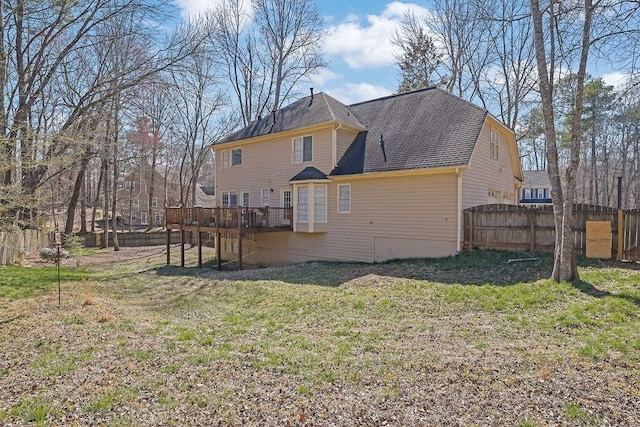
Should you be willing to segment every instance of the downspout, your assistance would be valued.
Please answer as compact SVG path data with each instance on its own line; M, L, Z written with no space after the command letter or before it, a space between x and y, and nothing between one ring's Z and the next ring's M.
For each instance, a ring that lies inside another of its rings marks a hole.
M462 197L462 173L461 169L457 168L455 170L457 177L457 228L456 251L456 256L460 255L462 251L462 244L461 246L462 238L462 222L463 218Z

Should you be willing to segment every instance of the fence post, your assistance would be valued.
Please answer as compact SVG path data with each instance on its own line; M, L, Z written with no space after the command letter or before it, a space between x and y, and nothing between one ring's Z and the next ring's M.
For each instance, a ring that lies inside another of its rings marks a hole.
M617 254L616 259L620 262L623 258L624 236L624 212L622 209L618 209L618 237Z

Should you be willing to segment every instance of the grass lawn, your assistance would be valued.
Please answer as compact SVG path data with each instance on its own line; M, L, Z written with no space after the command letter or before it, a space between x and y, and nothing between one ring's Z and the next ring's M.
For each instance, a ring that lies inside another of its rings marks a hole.
M637 425L640 419L640 270L638 265L581 261L581 281L575 284L550 282L551 257L539 254L540 260L510 263L506 261L529 255L479 251L441 260L409 260L370 265L353 263L310 263L287 267L223 272L166 265L162 247L148 249L124 248L120 254L100 251L83 256L62 270L62 305L58 308L56 267L0 267L0 425L350 425L478 425L535 426L558 425ZM188 265L194 266L195 249L188 252Z

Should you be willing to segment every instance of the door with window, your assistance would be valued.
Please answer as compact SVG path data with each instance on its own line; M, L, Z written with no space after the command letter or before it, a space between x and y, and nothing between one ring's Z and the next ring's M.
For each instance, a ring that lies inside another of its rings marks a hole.
M292 191L289 189L282 189L282 208L292 208ZM291 223L292 212L291 209L288 209L283 211L283 225L290 225Z

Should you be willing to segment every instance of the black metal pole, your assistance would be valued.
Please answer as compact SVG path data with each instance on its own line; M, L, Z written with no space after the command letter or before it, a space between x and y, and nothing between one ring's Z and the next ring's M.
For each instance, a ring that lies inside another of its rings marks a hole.
M618 196L617 203L618 203L617 206L618 210L622 209L622 178L623 177L619 176L617 178L617 198Z
M61 303L61 294L60 273L60 255L61 257L60 245L56 245L57 247L57 271L58 291L58 307L60 307Z

